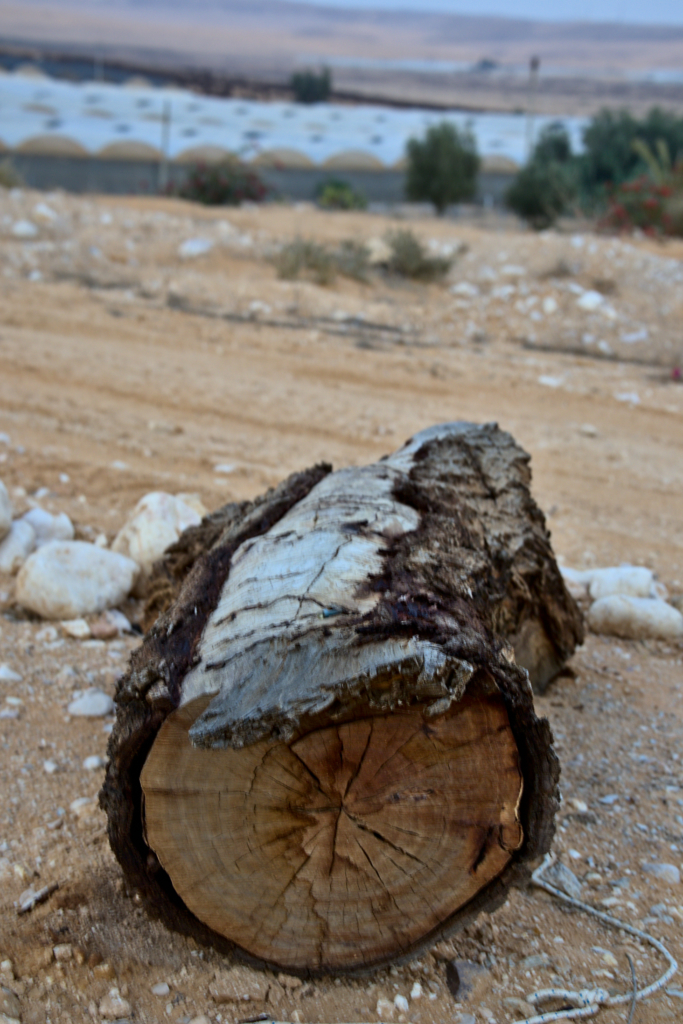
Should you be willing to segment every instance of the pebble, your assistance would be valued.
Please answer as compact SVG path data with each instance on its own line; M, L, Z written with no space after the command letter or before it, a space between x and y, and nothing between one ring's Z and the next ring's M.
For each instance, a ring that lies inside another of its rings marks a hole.
M83 694L69 703L67 710L70 715L77 717L102 717L111 713L114 711L114 702L110 696L97 688L90 688Z
M53 541L31 554L19 572L16 584L16 599L20 605L48 619L68 620L103 611L122 602L131 592L138 574L136 563L123 555L80 541Z
M142 569L143 575L148 575L153 565L170 545L177 541L181 533L188 527L199 523L207 511L195 496L183 495L176 496L162 492L153 492L144 496L138 503L112 544L112 550L131 559Z
M610 806L616 803L619 799L619 794L609 794L599 798L599 803Z
M587 290L577 300L577 306L586 311L593 311L599 308L604 303L604 298L602 294L593 290Z
M670 885L679 885L681 880L679 870L675 865L667 863L643 863L642 866L643 871L651 875L655 878Z
M196 237L187 239L181 243L178 249L178 254L181 259L194 258L204 255L212 250L216 243L211 239L204 237Z
M105 766L106 760L99 755L90 755L84 759L82 766L86 770L90 771L99 769Z
M407 1013L409 1010L409 1004L408 1000L405 996L401 994L397 994L394 998L394 1005L396 1009L399 1013Z
M387 1019L393 1019L394 1011L394 1004L384 997L381 997L377 1000L375 1012L380 1021Z
M22 676L10 668L5 662L0 665L0 681L18 683L22 681Z
M582 884L573 872L565 865L557 860L546 872L546 876L551 884L573 898L580 899L582 892Z
M160 982L151 986L151 991L155 996L162 997L168 996L170 992L170 988L168 984L164 982Z
M41 643L52 643L57 640L58 636L56 628L52 626L47 626L37 631L35 639Z
M633 639L651 639L676 640L683 637L683 615L665 601L655 598L634 597L620 594L601 598L592 605L587 616L588 624L595 633L612 635Z
M413 985L411 990L410 995L411 1000L415 1000L421 998L422 994L422 987L420 983L416 981Z
M43 769L47 775L51 775L55 774L58 770L58 764L54 760L48 759L43 762Z
M0 988L0 1014L4 1014L7 1018L14 1019L20 1019L21 1011L19 1000L15 993L5 986L3 984Z
M585 813L589 810L586 802L578 798L572 798L568 801L576 811L580 813Z
M15 238L24 239L32 239L38 236L39 232L37 226L30 221L22 219L14 222L11 229L11 233Z
M465 1001L474 995L478 983L484 979L488 973L484 967L472 961L460 959L452 959L446 963L446 983L453 998L459 1001Z
M28 557L34 550L36 546L35 532L29 523L20 519L12 522L8 532L0 542L0 572L11 574L17 573Z
M31 509L22 516L22 521L28 523L34 530L37 548L54 540L72 540L74 536L74 528L68 516L64 512L54 515L41 508L38 507Z
M255 972L243 967L235 967L229 970L217 971L214 980L209 986L209 993L217 1004L248 1001L264 1002L267 994L267 984Z
M548 315L552 315L556 312L558 308L558 304L555 298L551 296L547 296L543 301L542 306L544 314Z
M117 988L112 988L106 996L100 1001L99 1008L99 1012L102 1017L112 1020L118 1020L128 1016L131 1012L131 1006L126 1000L122 998Z
M62 630L66 635L76 639L88 639L91 635L91 630L87 621L82 618L75 618L77 619L65 620L60 623Z
M6 488L3 482L0 480L0 540L8 534L12 523L12 516L13 512L11 502Z
M62 962L70 960L73 954L72 944L64 943L56 945L53 949L54 957L57 962Z

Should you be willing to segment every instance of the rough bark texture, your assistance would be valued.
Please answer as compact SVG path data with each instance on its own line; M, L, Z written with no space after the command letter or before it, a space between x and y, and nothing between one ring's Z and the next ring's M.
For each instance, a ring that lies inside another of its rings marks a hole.
M100 801L108 813L110 842L128 877L168 925L226 950L234 944L188 911L146 838L141 774L164 721L182 721L193 748L215 753L276 743L293 751L327 729L393 715L418 714L426 732L472 701L499 702L513 738L523 791L516 812L521 838L519 847L497 840L508 851L503 869L448 915L384 954L331 955L323 951L305 964L259 953L259 958L294 971L365 970L385 960L406 957L461 926L480 910L498 907L510 886L526 877L526 864L547 850L552 837L559 771L547 722L536 718L529 679L542 690L582 639L582 620L555 564L543 517L530 495L529 457L497 426L456 423L424 431L394 455L373 466L331 473L326 465L295 475L256 502L228 505L185 534L167 554L154 577L159 607L178 594L149 632L119 687L117 723L109 747L110 762ZM492 835L485 835L471 869L474 873L491 848Z

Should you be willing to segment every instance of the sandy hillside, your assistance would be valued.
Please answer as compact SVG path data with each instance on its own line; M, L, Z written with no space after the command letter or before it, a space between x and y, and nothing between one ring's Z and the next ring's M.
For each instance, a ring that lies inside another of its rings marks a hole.
M557 556L577 568L632 562L652 567L674 601L683 591L683 386L671 376L683 357L683 246L567 233L527 234L503 223L411 220L409 225L433 251L455 256L448 280L436 286L405 282L375 270L366 284L341 277L326 285L278 279L271 257L298 234L336 245L345 239L376 240L405 223L369 214L324 214L303 206L211 212L170 200L87 199L0 192L0 471L18 515L33 505L68 513L82 538L113 537L136 501L147 491L196 492L208 508L258 493L290 472L325 458L338 466L372 461L433 422L460 418L499 422L531 453L535 496L548 517ZM111 694L136 638L78 641L41 622L22 619L13 607L13 577L0 577L0 663L19 676L0 683L0 956L6 1013L30 1024L107 1020L106 994L116 986L133 1022L237 1021L260 1014L304 1022L377 1021L377 999L405 995L410 1008L392 1011L395 1022L507 1022L533 1013L524 996L547 985L629 989L628 951L642 984L662 973L662 959L646 946L562 908L534 890L515 893L503 909L416 962L361 979L306 982L244 968L240 983L250 1001L226 1003L214 999L230 963L151 922L126 887L106 842L103 819L94 804L70 805L97 792L103 769L84 769L85 757L104 756L110 721L69 717L65 708L76 692L95 684ZM582 882L584 898L653 933L683 960L683 887L644 872L643 863L683 864L683 645L590 636L538 707L551 720L563 766L563 800L555 849ZM447 987L444 960L457 954L485 967L471 999L456 1004ZM681 974L636 1013L638 1024L681 1020L683 1005ZM15 908L23 890L60 883L48 900L23 916ZM624 1009L603 1011L604 1024L625 1020Z

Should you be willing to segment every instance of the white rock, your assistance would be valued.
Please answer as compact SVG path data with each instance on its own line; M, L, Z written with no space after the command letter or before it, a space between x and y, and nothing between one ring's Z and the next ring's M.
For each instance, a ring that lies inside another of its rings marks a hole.
M57 217L57 213L44 202L38 202L34 208L33 214L37 219L49 222L54 221Z
M401 994L397 994L394 998L394 1005L396 1009L400 1013L407 1013L409 1010L409 1003L407 998Z
M577 305L582 309L586 311L593 311L597 309L603 304L604 300L603 295L596 291L592 290L587 290L577 300Z
M7 536L11 528L13 511L10 499L4 483L0 480L0 540Z
M178 254L181 259L194 258L204 255L214 248L215 242L211 239L204 237L196 237L188 239L181 243L178 249Z
M43 762L43 768L46 774L51 775L55 774L58 770L58 765L54 760L48 759Z
M117 605L127 597L133 588L138 574L137 563L123 555L80 541L52 541L31 554L18 573L15 592L17 603L47 619L67 620L99 612Z
M117 988L112 988L106 996L100 1001L99 1008L100 1015L104 1018L112 1020L118 1020L129 1016L131 1012L131 1006L126 1000L122 998Z
M54 626L46 626L38 631L35 636L36 641L43 643L54 643L58 638L58 633Z
M27 220L17 220L12 226L11 233L15 238L24 239L28 239L35 238L39 232L35 224Z
M147 575L155 562L159 559L168 546L175 542L183 531L191 525L197 525L203 516L198 512L196 504L192 507L183 498L162 492L152 492L141 499L112 544L112 551L125 555L135 561L142 570L143 575Z
M236 468L234 464L224 463L214 465L214 472L220 474L230 474L234 472Z
M10 668L5 662L0 665L0 681L7 682L17 683L22 681L22 676Z
M644 863L642 866L644 872L650 874L657 879L671 885L679 885L681 880L679 869L674 865L666 863Z
M62 943L53 947L53 951L54 957L57 962L61 962L71 960L73 953L73 946L69 943Z
M558 308L558 304L555 298L551 296L546 296L543 301L542 306L544 314L548 315L552 315L556 312Z
M69 704L67 709L69 714L73 716L84 717L102 717L114 711L114 702L110 696L97 688L91 688L82 695L74 700Z
M476 286L467 281L461 281L451 287L450 290L451 294L468 297L474 297L480 294L480 289Z
M70 811L77 819L82 820L91 816L98 809L97 797L93 796L91 797L84 797L78 798L71 802L69 807Z
M165 982L161 982L151 986L151 992L156 996L163 997L169 995L170 991L169 985Z
M394 1004L385 997L381 997L377 1000L376 1009L376 1014L380 1021L393 1020L394 1016Z
M17 573L28 557L34 550L36 546L36 539L35 532L29 523L20 519L12 522L9 531L0 542L0 572L11 574Z
M589 583L589 592L592 599L597 601L601 598L616 594L628 595L636 597L650 597L654 581L654 577L652 571L644 567L630 566L615 567L592 570Z
M673 607L665 602L654 598L643 598L624 595L614 595L598 599L588 611L588 623L593 632L633 639L653 638L651 639L674 640L683 637L683 615Z
M420 983L416 981L413 985L411 990L410 995L411 1000L416 1000L422 997L422 987Z
M388 264L392 256L392 251L390 246L384 239L378 238L371 238L365 243L368 254L368 262L373 266Z
M68 516L64 512L54 515L36 506L23 515L22 521L29 523L35 532L36 548L54 540L72 540L74 536L74 528Z
M75 639L88 639L91 635L91 631L88 622L83 618L74 618L76 619L66 620L60 623L62 629L65 634Z
M97 770L105 766L106 762L100 755L90 755L84 759L82 767L86 770Z
M569 802L578 813L585 813L588 811L588 807L585 801L584 801L579 798L570 798Z

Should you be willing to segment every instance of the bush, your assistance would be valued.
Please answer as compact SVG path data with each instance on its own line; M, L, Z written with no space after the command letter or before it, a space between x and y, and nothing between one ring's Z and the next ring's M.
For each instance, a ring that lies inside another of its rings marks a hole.
M647 175L640 176L631 181L624 183L609 191L609 207L600 225L605 229L626 232L638 229L651 236L683 236L683 164L679 164L665 179L658 181Z
M433 257L428 255L422 244L412 231L404 229L389 233L386 237L391 253L388 263L388 269L395 274L412 279L428 282L440 280L448 274L452 264L452 260L445 257Z
M321 208L343 210L366 209L367 201L364 195L354 189L349 183L336 179L332 179L319 185L316 197L317 203Z
M370 268L370 256L367 246L354 240L346 240L341 243L339 247L334 253L334 259L336 267L342 275L356 280L364 282L368 279Z
M442 215L450 204L470 200L475 196L476 182L480 164L473 135L468 131L460 131L447 121L429 128L423 140L412 139L408 142L406 151L407 161L406 194L408 199L414 201L428 201L433 204L438 214Z
M23 187L24 183L22 178L16 170L10 159L5 159L0 162L0 187L8 189Z
M576 194L576 168L569 137L563 125L557 121L543 128L528 163L518 174L506 193L505 198L506 205L536 230L542 230L552 225L569 207Z
M332 88L331 72L326 67L320 71L306 70L294 73L290 79L290 87L293 91L296 102L310 104L328 101Z
M182 198L208 205L238 205L244 201L262 202L266 197L269 191L257 174L236 160L227 160L216 164L197 164L191 172L186 180L177 190L177 194Z
M316 284L329 285L338 274L361 281L366 281L370 267L368 250L366 246L354 240L343 241L337 248L328 248L314 241L302 239L297 239L283 246L274 260L279 277L291 280L308 275Z

